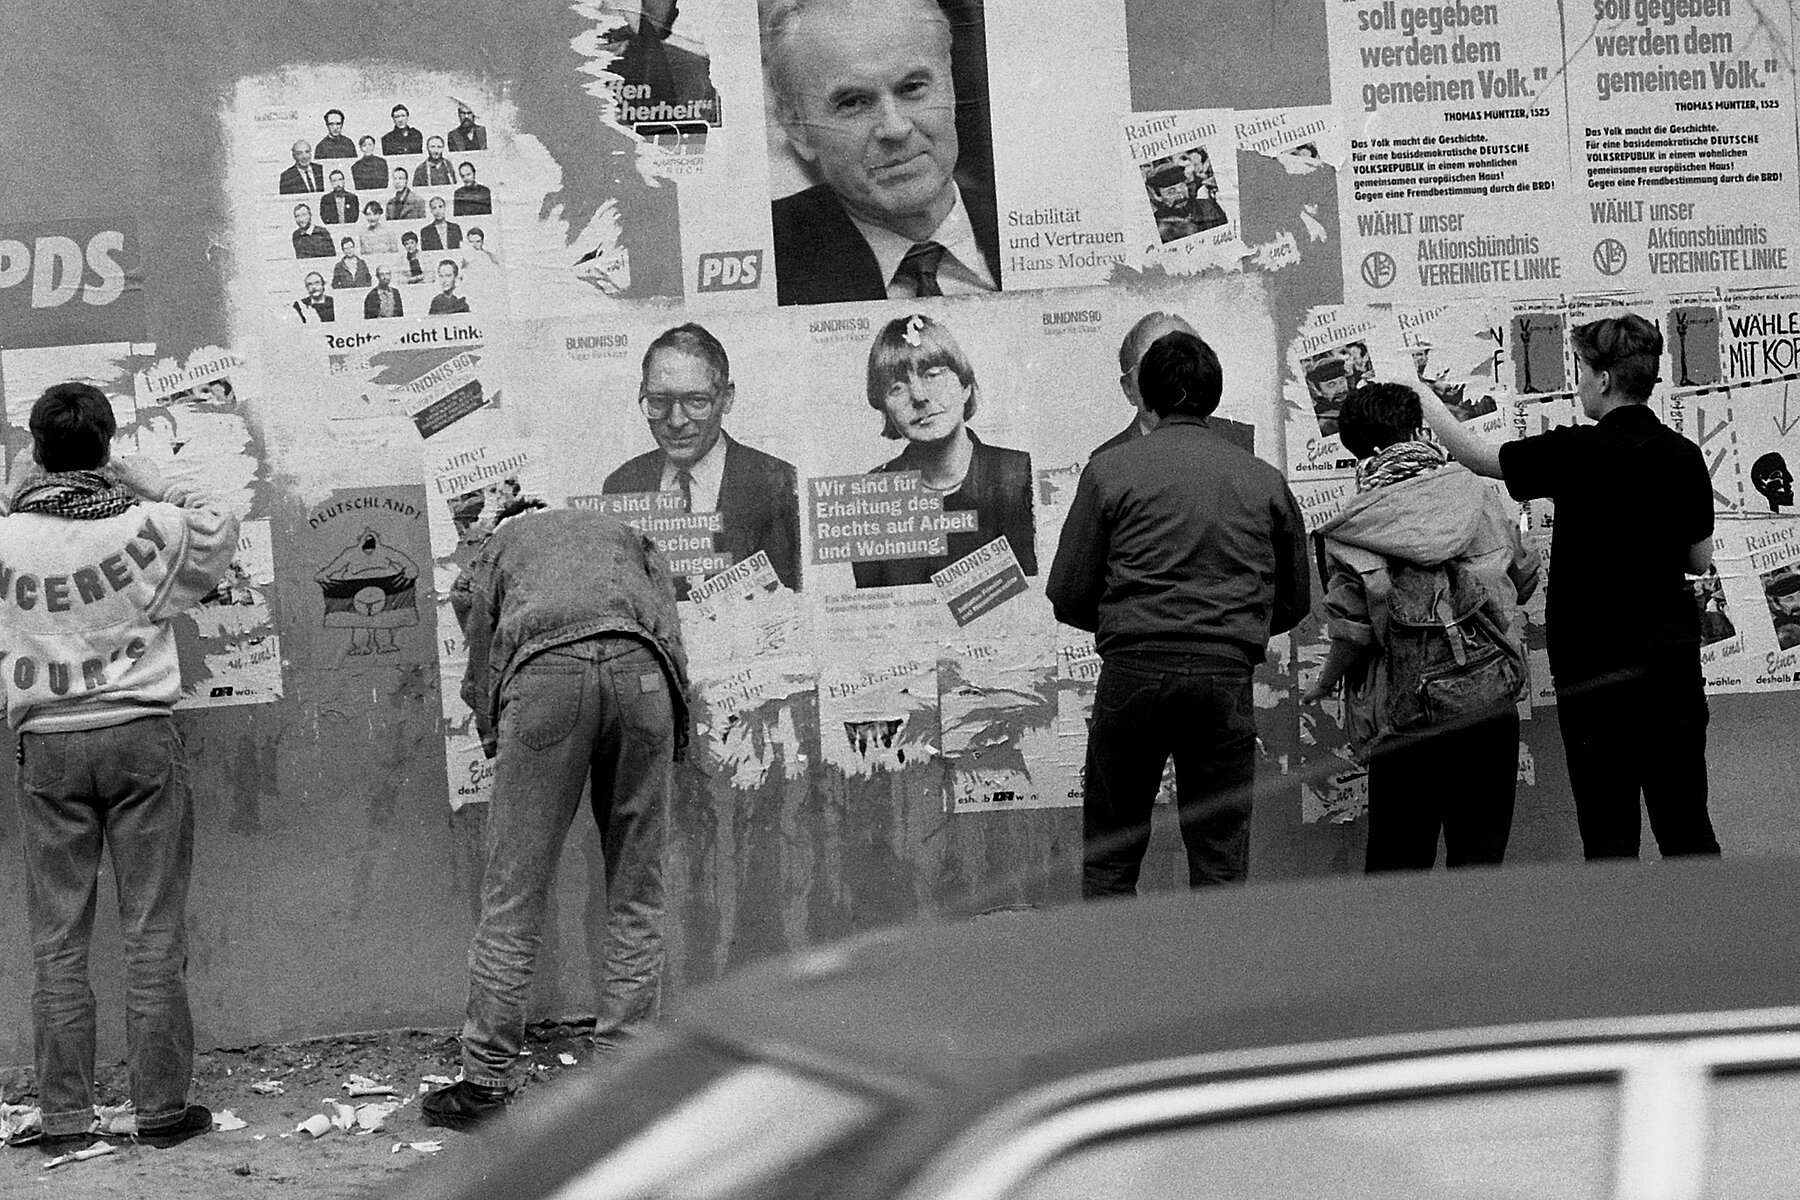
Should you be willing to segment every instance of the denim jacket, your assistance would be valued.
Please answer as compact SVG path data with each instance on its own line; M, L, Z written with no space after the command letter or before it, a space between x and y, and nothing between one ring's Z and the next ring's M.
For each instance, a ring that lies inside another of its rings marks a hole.
M477 727L491 755L495 745L501 691L513 671L532 656L553 647L596 636L625 636L640 640L656 653L667 677L676 717L675 758L680 760L688 743L689 715L687 669L673 589L666 561L651 541L611 516L580 509L528 512L502 521L452 587L451 600L467 641L468 665L460 694L475 714Z

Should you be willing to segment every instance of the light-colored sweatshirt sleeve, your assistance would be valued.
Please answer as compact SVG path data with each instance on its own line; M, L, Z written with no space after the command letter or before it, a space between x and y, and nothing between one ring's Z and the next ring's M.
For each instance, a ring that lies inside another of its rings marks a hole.
M153 621L164 621L193 606L221 581L235 556L239 539L239 520L210 501L197 498L186 507L160 502L145 506L155 511L152 519L178 536L172 568L148 614Z

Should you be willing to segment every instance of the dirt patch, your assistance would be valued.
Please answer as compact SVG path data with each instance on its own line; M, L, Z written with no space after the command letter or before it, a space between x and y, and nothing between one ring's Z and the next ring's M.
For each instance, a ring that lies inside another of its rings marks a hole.
M438 1141L447 1149L468 1135L425 1125L419 1111L420 1086L428 1075L456 1077L461 1053L453 1032L400 1030L205 1053L197 1056L191 1099L218 1112L229 1110L248 1124L242 1129L210 1133L163 1151L113 1137L118 1153L45 1170L47 1159L34 1144L0 1148L0 1195L19 1198L41 1196L70 1200L122 1197L179 1200L208 1197L351 1198L386 1194L404 1173L432 1157L410 1143ZM576 1025L539 1025L528 1031L524 1096L566 1077L609 1068L610 1059L596 1061L588 1033ZM407 1101L373 1133L348 1133L335 1128L316 1140L295 1127L313 1114L332 1114L331 1100L357 1104L383 1097L351 1099L341 1087L353 1073L393 1086L397 1100ZM101 1068L96 1099L103 1106L127 1099L127 1072L122 1062ZM36 1103L30 1078L5 1088L7 1102ZM272 1081L283 1089L274 1095L251 1086Z

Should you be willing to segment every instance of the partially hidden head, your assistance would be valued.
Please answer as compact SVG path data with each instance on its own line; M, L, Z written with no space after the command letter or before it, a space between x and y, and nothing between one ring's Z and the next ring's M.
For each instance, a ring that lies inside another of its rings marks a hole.
M1138 367L1148 347L1163 334L1177 330L1198 336L1193 327L1180 316L1162 311L1154 311L1139 319L1126 334L1119 347L1120 385L1126 397L1141 414L1146 411L1137 384Z
M1375 382L1352 389L1344 397L1338 414L1338 431L1346 448L1359 459L1366 458L1391 445L1416 439L1423 421L1420 397L1413 388L1398 383Z

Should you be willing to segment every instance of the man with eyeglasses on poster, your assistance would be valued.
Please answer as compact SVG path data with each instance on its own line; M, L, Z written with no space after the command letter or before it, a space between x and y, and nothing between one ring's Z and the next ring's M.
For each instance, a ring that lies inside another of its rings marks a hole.
M643 360L639 404L658 448L628 460L605 480L602 490L608 494L659 492L680 496L683 510L694 513L719 512L721 525L717 546L735 564L763 550L780 581L790 589L799 590L799 515L797 474L792 464L741 444L724 432L723 423L736 397L727 354L719 340L701 325L689 323L666 330L650 343ZM691 581L676 580L678 597L685 598Z

